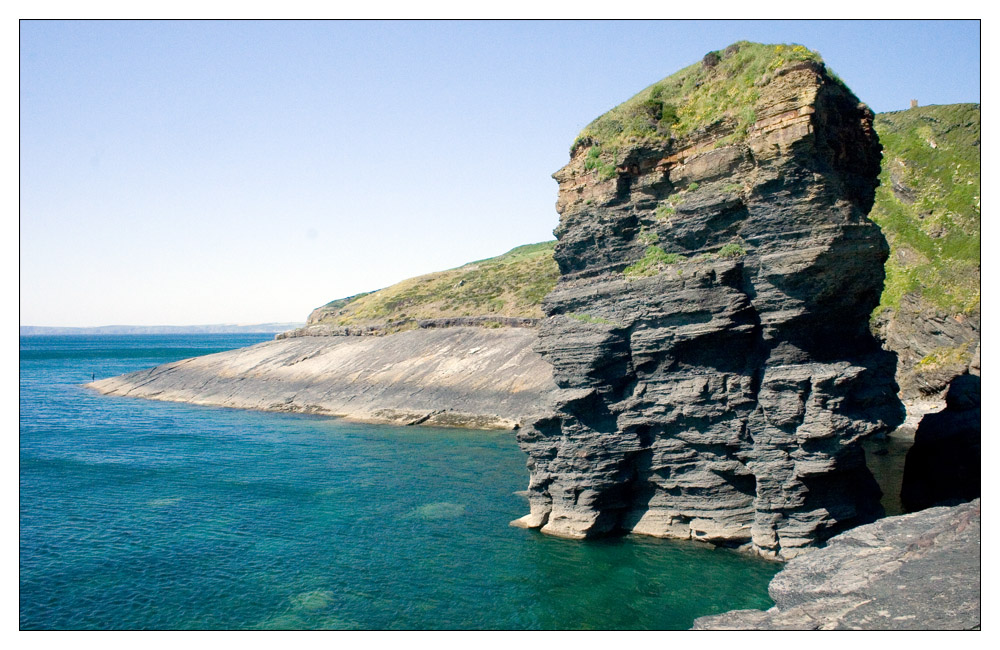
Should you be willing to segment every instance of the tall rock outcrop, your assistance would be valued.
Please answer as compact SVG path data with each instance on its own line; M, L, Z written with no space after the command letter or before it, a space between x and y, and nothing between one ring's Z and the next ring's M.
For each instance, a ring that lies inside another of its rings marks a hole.
M880 515L879 490L864 462L860 439L899 424L903 413L895 393L893 354L883 352L868 331L868 320L881 292L888 247L878 228L868 220L879 172L880 146L872 127L873 114L806 48L738 43L660 82L590 124L573 145L570 163L553 175L559 184L556 259L562 275L545 301L538 350L553 367L558 390L551 410L518 433L518 441L528 456L530 514L512 523L575 539L618 531L702 540L751 548L764 556L792 557L802 548Z

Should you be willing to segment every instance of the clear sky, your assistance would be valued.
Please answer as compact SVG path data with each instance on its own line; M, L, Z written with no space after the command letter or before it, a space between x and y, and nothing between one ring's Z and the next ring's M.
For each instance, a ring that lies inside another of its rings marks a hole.
M441 270L553 237L557 185L550 175L568 161L568 147L586 123L648 85L737 40L800 43L821 53L827 64L876 112L906 109L913 98L922 105L980 101L980 26L978 22L874 21L212 22L20 22L20 324L58 326L209 324L304 320L310 310L336 298L383 287L413 275Z

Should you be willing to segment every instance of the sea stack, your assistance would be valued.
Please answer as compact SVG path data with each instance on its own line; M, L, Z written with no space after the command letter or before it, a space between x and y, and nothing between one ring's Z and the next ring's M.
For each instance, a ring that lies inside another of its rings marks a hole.
M767 557L789 558L838 532L880 517L879 489L866 466L860 440L901 423L903 411L896 394L894 355L881 349L869 331L869 317L879 300L888 248L881 231L867 218L877 187L881 153L871 111L805 47L738 42L648 88L591 123L571 147L569 164L554 174L559 186L556 258L561 278L546 299L537 350L553 367L558 390L550 409L517 434L528 457L530 514L512 523L555 535L582 538L623 531L664 537L689 538L749 549Z

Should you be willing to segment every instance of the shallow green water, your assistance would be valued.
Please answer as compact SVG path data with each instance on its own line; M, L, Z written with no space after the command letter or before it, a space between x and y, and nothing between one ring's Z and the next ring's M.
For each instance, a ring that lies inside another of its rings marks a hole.
M39 337L22 339L20 408L20 625L26 629L685 629L695 617L736 608L769 608L766 586L779 565L693 544L634 537L582 542L556 539L507 525L527 510L524 501L513 493L527 486L525 459L510 433L362 425L315 417L230 410L100 396L79 386L86 381L197 354L247 345L265 337L201 335L126 337Z

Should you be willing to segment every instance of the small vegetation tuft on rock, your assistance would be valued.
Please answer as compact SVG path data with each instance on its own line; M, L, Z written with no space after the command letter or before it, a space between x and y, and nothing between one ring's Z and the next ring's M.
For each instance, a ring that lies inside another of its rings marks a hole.
M624 275L631 277L642 277L655 275L661 272L669 265L683 261L686 258L676 253L666 253L661 247L654 245L647 247L644 257L638 261L626 267L623 271Z
M723 246L717 253L718 257L723 258L736 258L741 257L747 254L745 247L741 244L736 242L732 242Z

